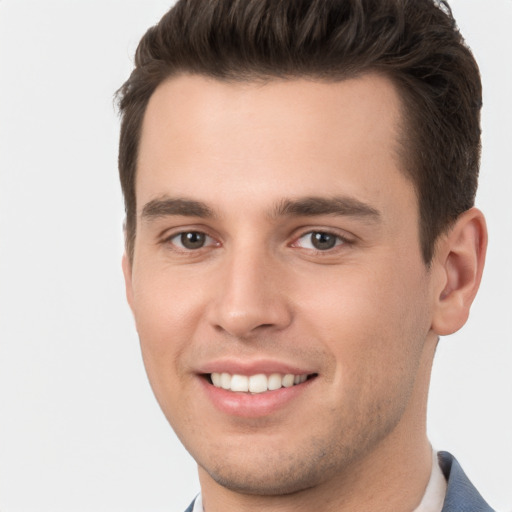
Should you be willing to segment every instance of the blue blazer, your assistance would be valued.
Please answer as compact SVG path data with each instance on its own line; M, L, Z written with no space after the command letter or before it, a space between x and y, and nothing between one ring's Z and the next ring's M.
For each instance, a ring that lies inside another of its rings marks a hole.
M458 462L452 455L447 452L438 452L439 463L447 481L447 491L443 507L442 512L495 512L485 501L466 476Z
M454 457L447 452L439 452L438 455L440 466L447 480L447 491L443 507L442 512L495 512L484 500L477 490L471 483ZM192 512L193 508L193 503L192 503L185 512Z

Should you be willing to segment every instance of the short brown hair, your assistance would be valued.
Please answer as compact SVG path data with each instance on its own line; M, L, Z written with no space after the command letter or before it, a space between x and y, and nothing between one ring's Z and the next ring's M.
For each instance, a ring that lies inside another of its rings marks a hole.
M136 207L135 184L138 148L144 114L151 95L164 80L180 73L193 73L227 81L304 77L327 81L341 80L368 72L382 73L394 82L402 96L404 123L400 142L405 171L414 184L419 203L421 248L425 264L431 262L437 237L462 213L473 206L476 192L480 155L480 112L482 101L481 81L477 64L459 32L447 2L432 0L179 0L173 8L143 36L136 51L134 71L118 92L121 121L119 169L126 210L126 252L132 259L136 230Z

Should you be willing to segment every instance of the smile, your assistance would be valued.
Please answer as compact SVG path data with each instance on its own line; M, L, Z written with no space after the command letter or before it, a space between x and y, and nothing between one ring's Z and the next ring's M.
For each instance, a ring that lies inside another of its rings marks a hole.
M269 375L263 374L257 374L248 376L239 374L221 373L214 372L210 374L210 378L211 382L215 387L234 392L241 392L257 394L269 391L274 391L283 388L289 388L305 382L308 378L308 374L287 374L273 373Z

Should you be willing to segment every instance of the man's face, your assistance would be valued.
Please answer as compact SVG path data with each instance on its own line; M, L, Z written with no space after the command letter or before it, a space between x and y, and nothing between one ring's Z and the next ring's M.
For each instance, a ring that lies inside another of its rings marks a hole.
M226 83L197 76L181 76L163 83L152 96L144 119L137 172L137 229L133 265L125 261L128 297L134 313L147 372L156 397L174 430L199 464L200 474L236 491L260 494L281 494L317 485L401 448L420 431L435 337L431 331L431 278L420 255L417 202L413 186L400 169L397 140L400 128L399 99L389 80L372 75L335 83L296 80L261 83Z

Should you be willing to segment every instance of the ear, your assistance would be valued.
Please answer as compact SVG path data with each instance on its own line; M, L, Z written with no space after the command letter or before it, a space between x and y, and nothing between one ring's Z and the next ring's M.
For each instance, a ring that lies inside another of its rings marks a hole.
M448 335L457 331L466 323L471 306L479 287L483 270L488 239L485 218L480 210L472 208L461 215L448 233L440 238L437 245L433 263L435 267L434 271L438 277L434 291L434 306L432 324L432 330L439 335Z
M127 301L133 313L133 297L132 274L132 265L126 253L124 253L122 259L122 267L125 283L125 290Z

